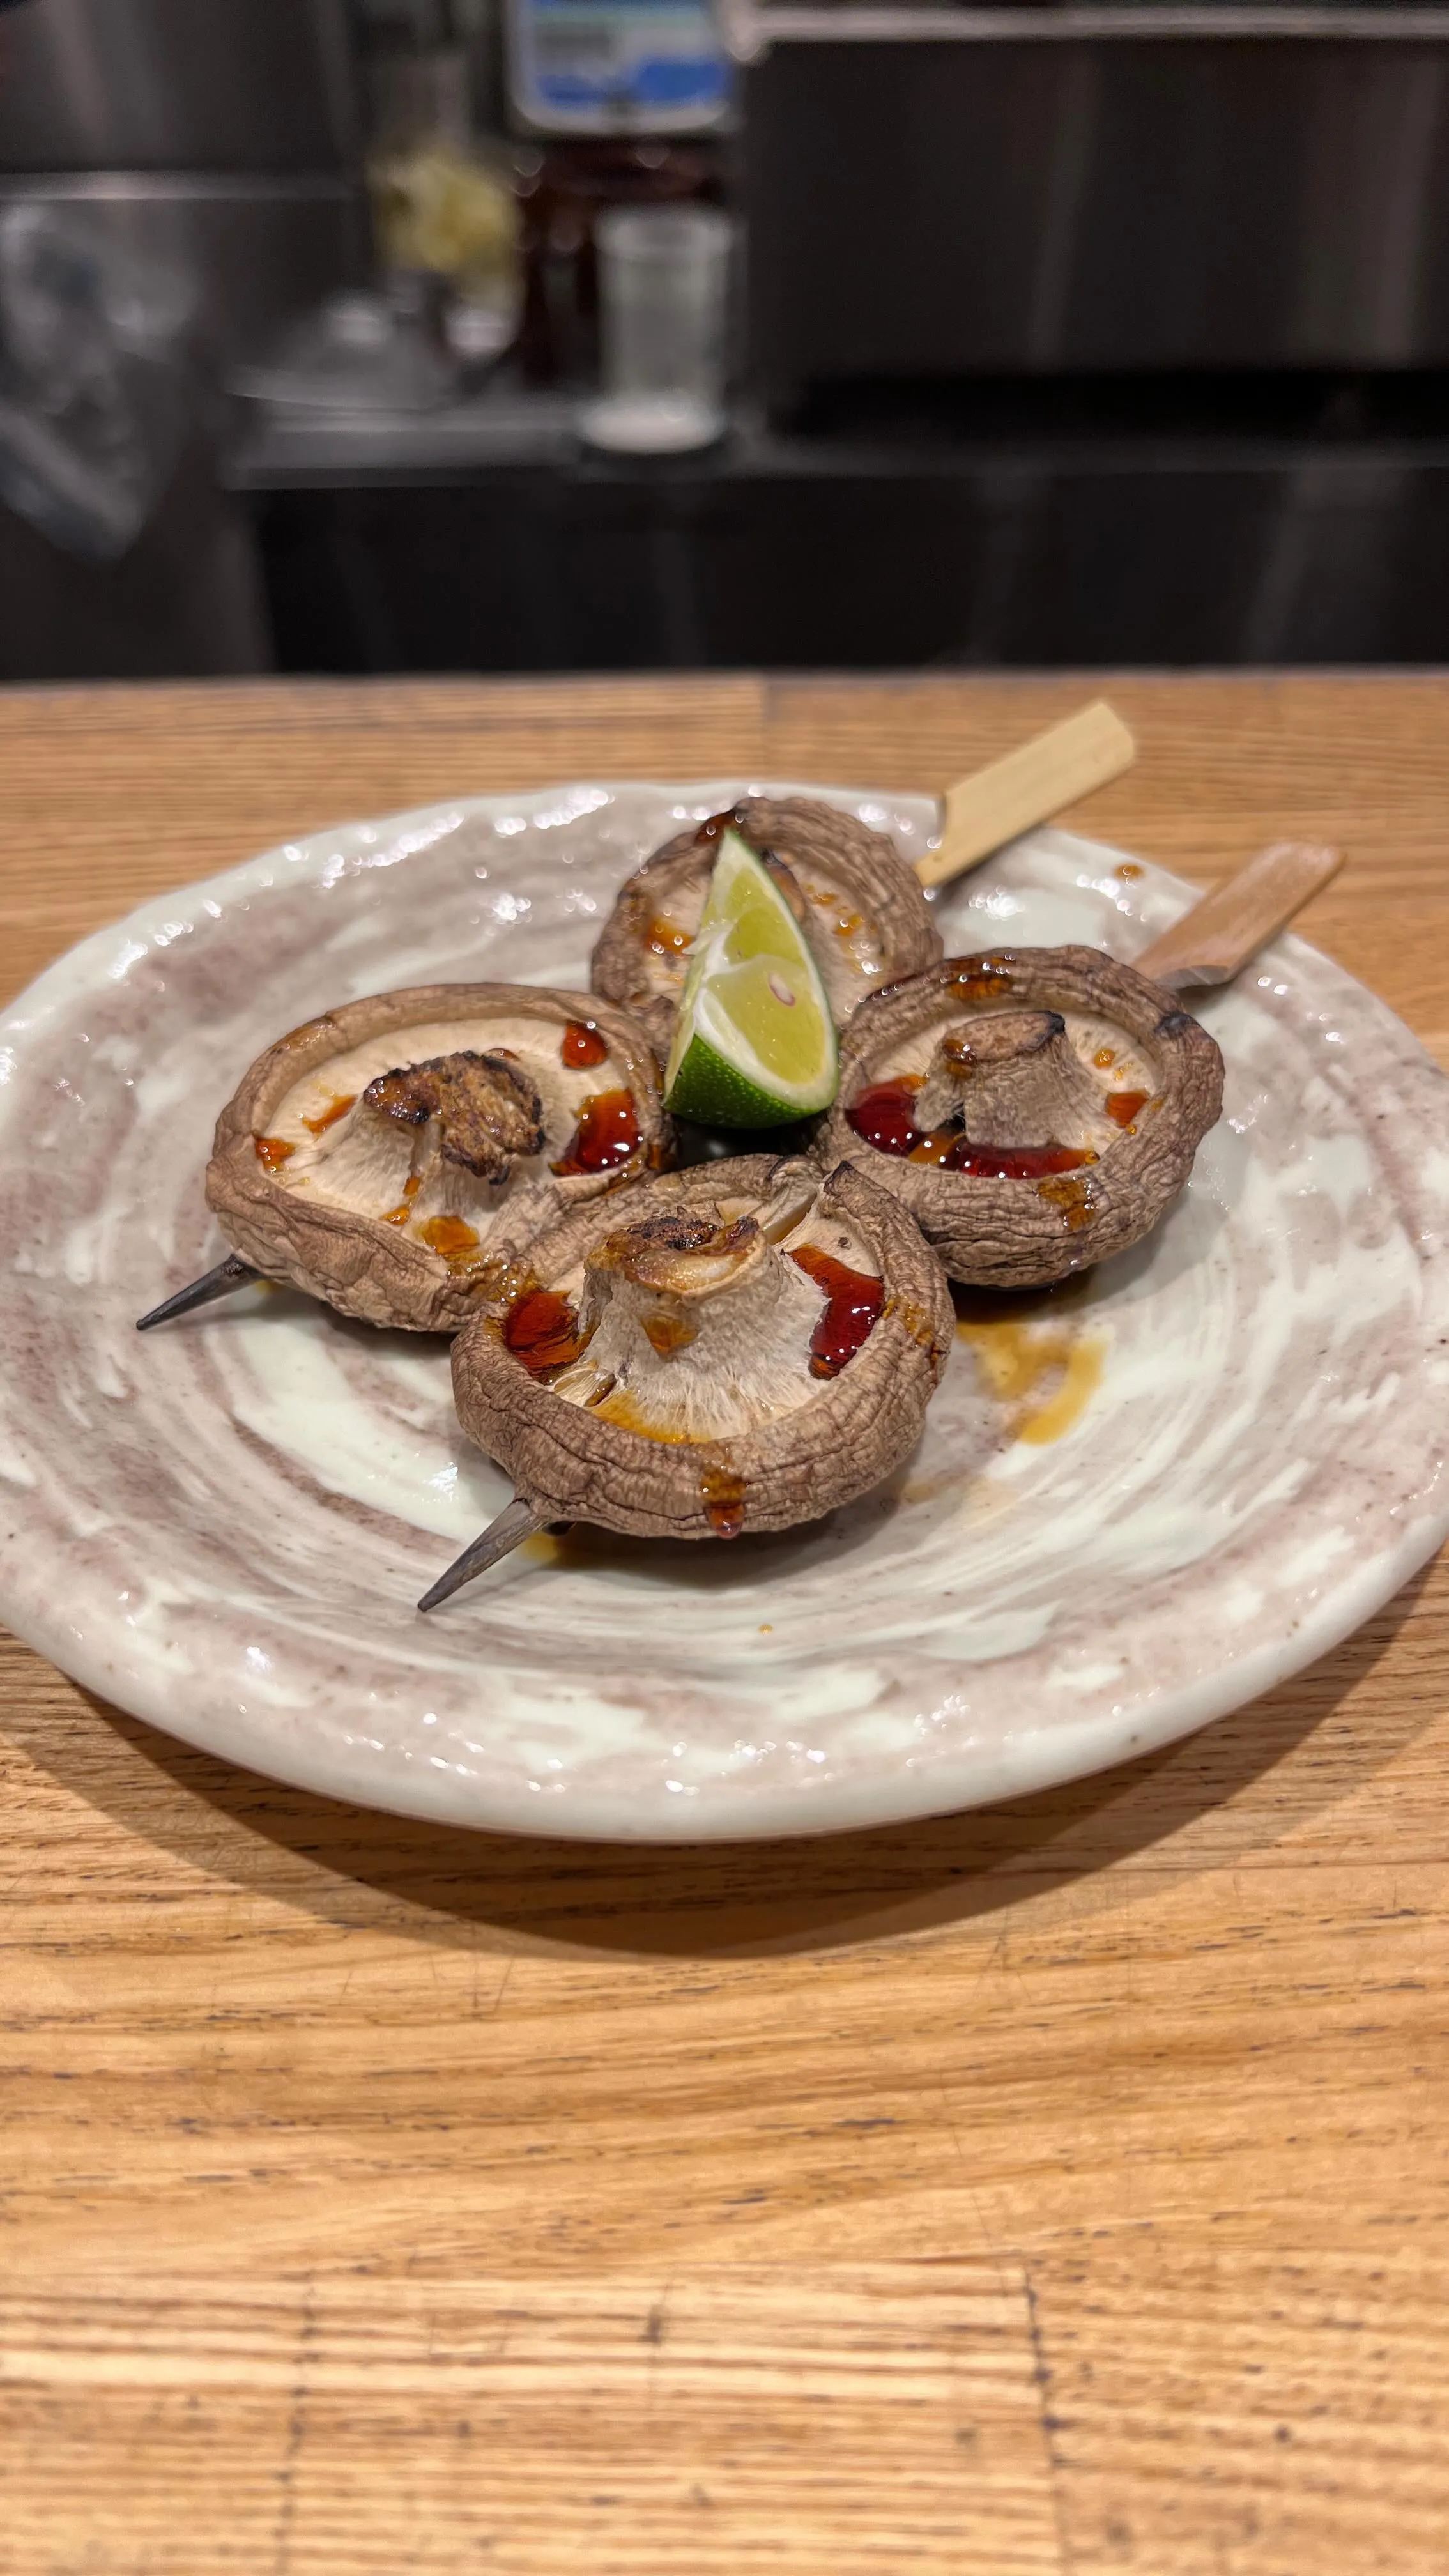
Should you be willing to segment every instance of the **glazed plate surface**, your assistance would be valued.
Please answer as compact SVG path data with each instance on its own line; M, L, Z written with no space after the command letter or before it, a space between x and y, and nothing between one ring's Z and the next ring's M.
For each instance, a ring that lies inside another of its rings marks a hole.
M1063 1294L963 1323L920 1450L888 1487L817 1527L717 1546L540 1538L429 1620L414 1601L508 1494L453 1421L446 1343L352 1326L296 1293L254 1290L141 1340L134 1317L221 1256L200 1190L214 1116L262 1045L330 1004L392 986L469 976L585 986L590 945L624 874L686 818L719 810L747 781L573 786L527 797L472 799L318 834L144 908L59 961L10 1011L0 1035L0 1615L82 1684L195 1744L312 1788L460 1824L647 1840L780 1835L924 1814L1029 1791L1158 1745L1240 1704L1322 1653L1390 1597L1449 1531L1449 1087L1399 1021L1339 967L1290 936L1200 1011L1227 1057L1226 1114L1200 1151L1189 1191L1154 1239ZM947 950L1073 940L1132 957L1191 900L1179 879L1051 830L979 869L939 903ZM936 826L929 800L748 781L763 794L826 794L919 853Z

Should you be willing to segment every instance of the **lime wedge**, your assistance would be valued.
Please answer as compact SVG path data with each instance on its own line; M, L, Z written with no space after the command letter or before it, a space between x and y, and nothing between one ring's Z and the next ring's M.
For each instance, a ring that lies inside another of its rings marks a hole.
M786 1123L828 1107L838 1090L837 1035L818 970L778 884L738 836L726 831L721 840L707 903L693 947L665 1078L666 1105L682 1117L715 1126L758 1127Z

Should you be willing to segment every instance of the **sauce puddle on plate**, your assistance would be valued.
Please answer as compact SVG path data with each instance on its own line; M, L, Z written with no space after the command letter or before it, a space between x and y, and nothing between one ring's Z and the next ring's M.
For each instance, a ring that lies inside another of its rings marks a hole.
M1085 1275L1038 1294L1020 1297L956 1287L957 1336L971 1351L983 1389L1003 1410L1008 1441L1046 1446L1064 1437L1081 1419L1102 1382L1107 1346L1105 1333L1086 1329L1070 1308L1084 1297L1088 1284Z

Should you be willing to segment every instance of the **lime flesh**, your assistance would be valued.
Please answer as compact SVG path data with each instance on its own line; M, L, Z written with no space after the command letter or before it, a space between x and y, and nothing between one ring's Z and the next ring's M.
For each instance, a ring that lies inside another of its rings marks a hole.
M722 836L708 900L695 941L666 1074L666 1105L677 1114L710 1126L752 1127L786 1123L830 1106L838 1086L837 1036L818 970L779 885L737 834Z

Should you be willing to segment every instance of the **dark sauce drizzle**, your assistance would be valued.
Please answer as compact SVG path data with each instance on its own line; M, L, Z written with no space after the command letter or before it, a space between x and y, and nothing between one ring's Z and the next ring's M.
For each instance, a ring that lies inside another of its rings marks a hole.
M622 1088L588 1096L581 1105L577 1126L562 1158L551 1166L555 1175L597 1174L628 1161L638 1151L640 1142L637 1109L632 1091Z
M727 1540L738 1536L743 1528L745 1516L746 1488L744 1480L729 1467L706 1464L701 1471L701 1491L710 1525L716 1536Z
M977 1143L962 1137L945 1158L945 1168L979 1178L1022 1180L1036 1180L1072 1171L1096 1162L1098 1158L1092 1150L1068 1148L1052 1141L1040 1146L1010 1147Z
M1105 1104L1107 1114L1115 1123L1125 1129L1131 1126L1147 1103L1151 1095L1142 1091L1118 1090L1107 1093Z
M742 804L706 818L699 826L695 836L696 842L708 846L718 843L727 831L733 830L751 846L754 846L745 825Z
M417 1230L421 1239L454 1268L472 1267L471 1255L479 1248L480 1238L478 1232L462 1218L450 1213L442 1213L422 1223Z
M583 1348L577 1312L567 1299L556 1291L534 1288L523 1292L509 1308L503 1323L503 1343L535 1378L542 1379L577 1360Z
M314 1137L320 1137L342 1118L355 1104L357 1094L334 1096L327 1108L314 1118L303 1118L302 1123Z
M1099 1159L1090 1149L1070 1148L1054 1141L1034 1146L1009 1146L972 1140L955 1126L925 1132L915 1124L916 1081L904 1077L868 1086L848 1108L847 1119L854 1131L877 1150L979 1178L1035 1180L1075 1170Z
M880 1278L856 1271L812 1244L798 1247L790 1257L824 1292L826 1303L813 1331L810 1347L812 1376L823 1379L834 1378L859 1351L882 1312L885 1286Z
M608 1046L594 1023L570 1020L566 1024L560 1046L560 1056L563 1066L575 1069L591 1069L607 1061Z

